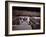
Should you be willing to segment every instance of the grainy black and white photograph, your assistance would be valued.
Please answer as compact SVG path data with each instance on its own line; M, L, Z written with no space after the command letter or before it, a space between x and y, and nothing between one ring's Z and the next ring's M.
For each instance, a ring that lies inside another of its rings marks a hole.
M40 29L40 8L38 7L21 7L17 6L19 7L16 6L12 6L12 30L36 30Z
M45 30L45 4L43 3L31 2L21 2L17 1L19 2L15 1L10 2L12 1L7 1L9 2L4 2L6 3L5 6L5 26L6 28L5 29L6 33L5 31L6 35L14 35L12 36L17 35L26 35L24 34L29 35L40 34L44 34Z

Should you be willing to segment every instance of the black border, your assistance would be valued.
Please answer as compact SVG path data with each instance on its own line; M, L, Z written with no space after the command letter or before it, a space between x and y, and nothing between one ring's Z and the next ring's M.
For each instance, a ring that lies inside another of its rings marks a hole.
M45 34L45 3L37 2L28 2L16 1L5 1L5 36L13 36L24 35L32 35L41 34ZM43 21L44 24L43 29L43 33L34 33L22 34L17 34L9 35L8 32L8 2L12 2L15 3L13 2L22 3L26 3L31 4L29 3L34 4L43 4L43 5L44 10L43 8L44 16L43 14L44 18L43 16L44 23Z

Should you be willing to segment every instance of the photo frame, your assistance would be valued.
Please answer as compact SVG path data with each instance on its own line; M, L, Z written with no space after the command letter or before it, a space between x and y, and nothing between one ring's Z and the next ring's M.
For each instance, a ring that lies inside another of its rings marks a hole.
M10 36L23 35L29 35L40 34L44 34L45 32L45 3L35 2L27 2L13 1L5 1L5 34L6 36Z

